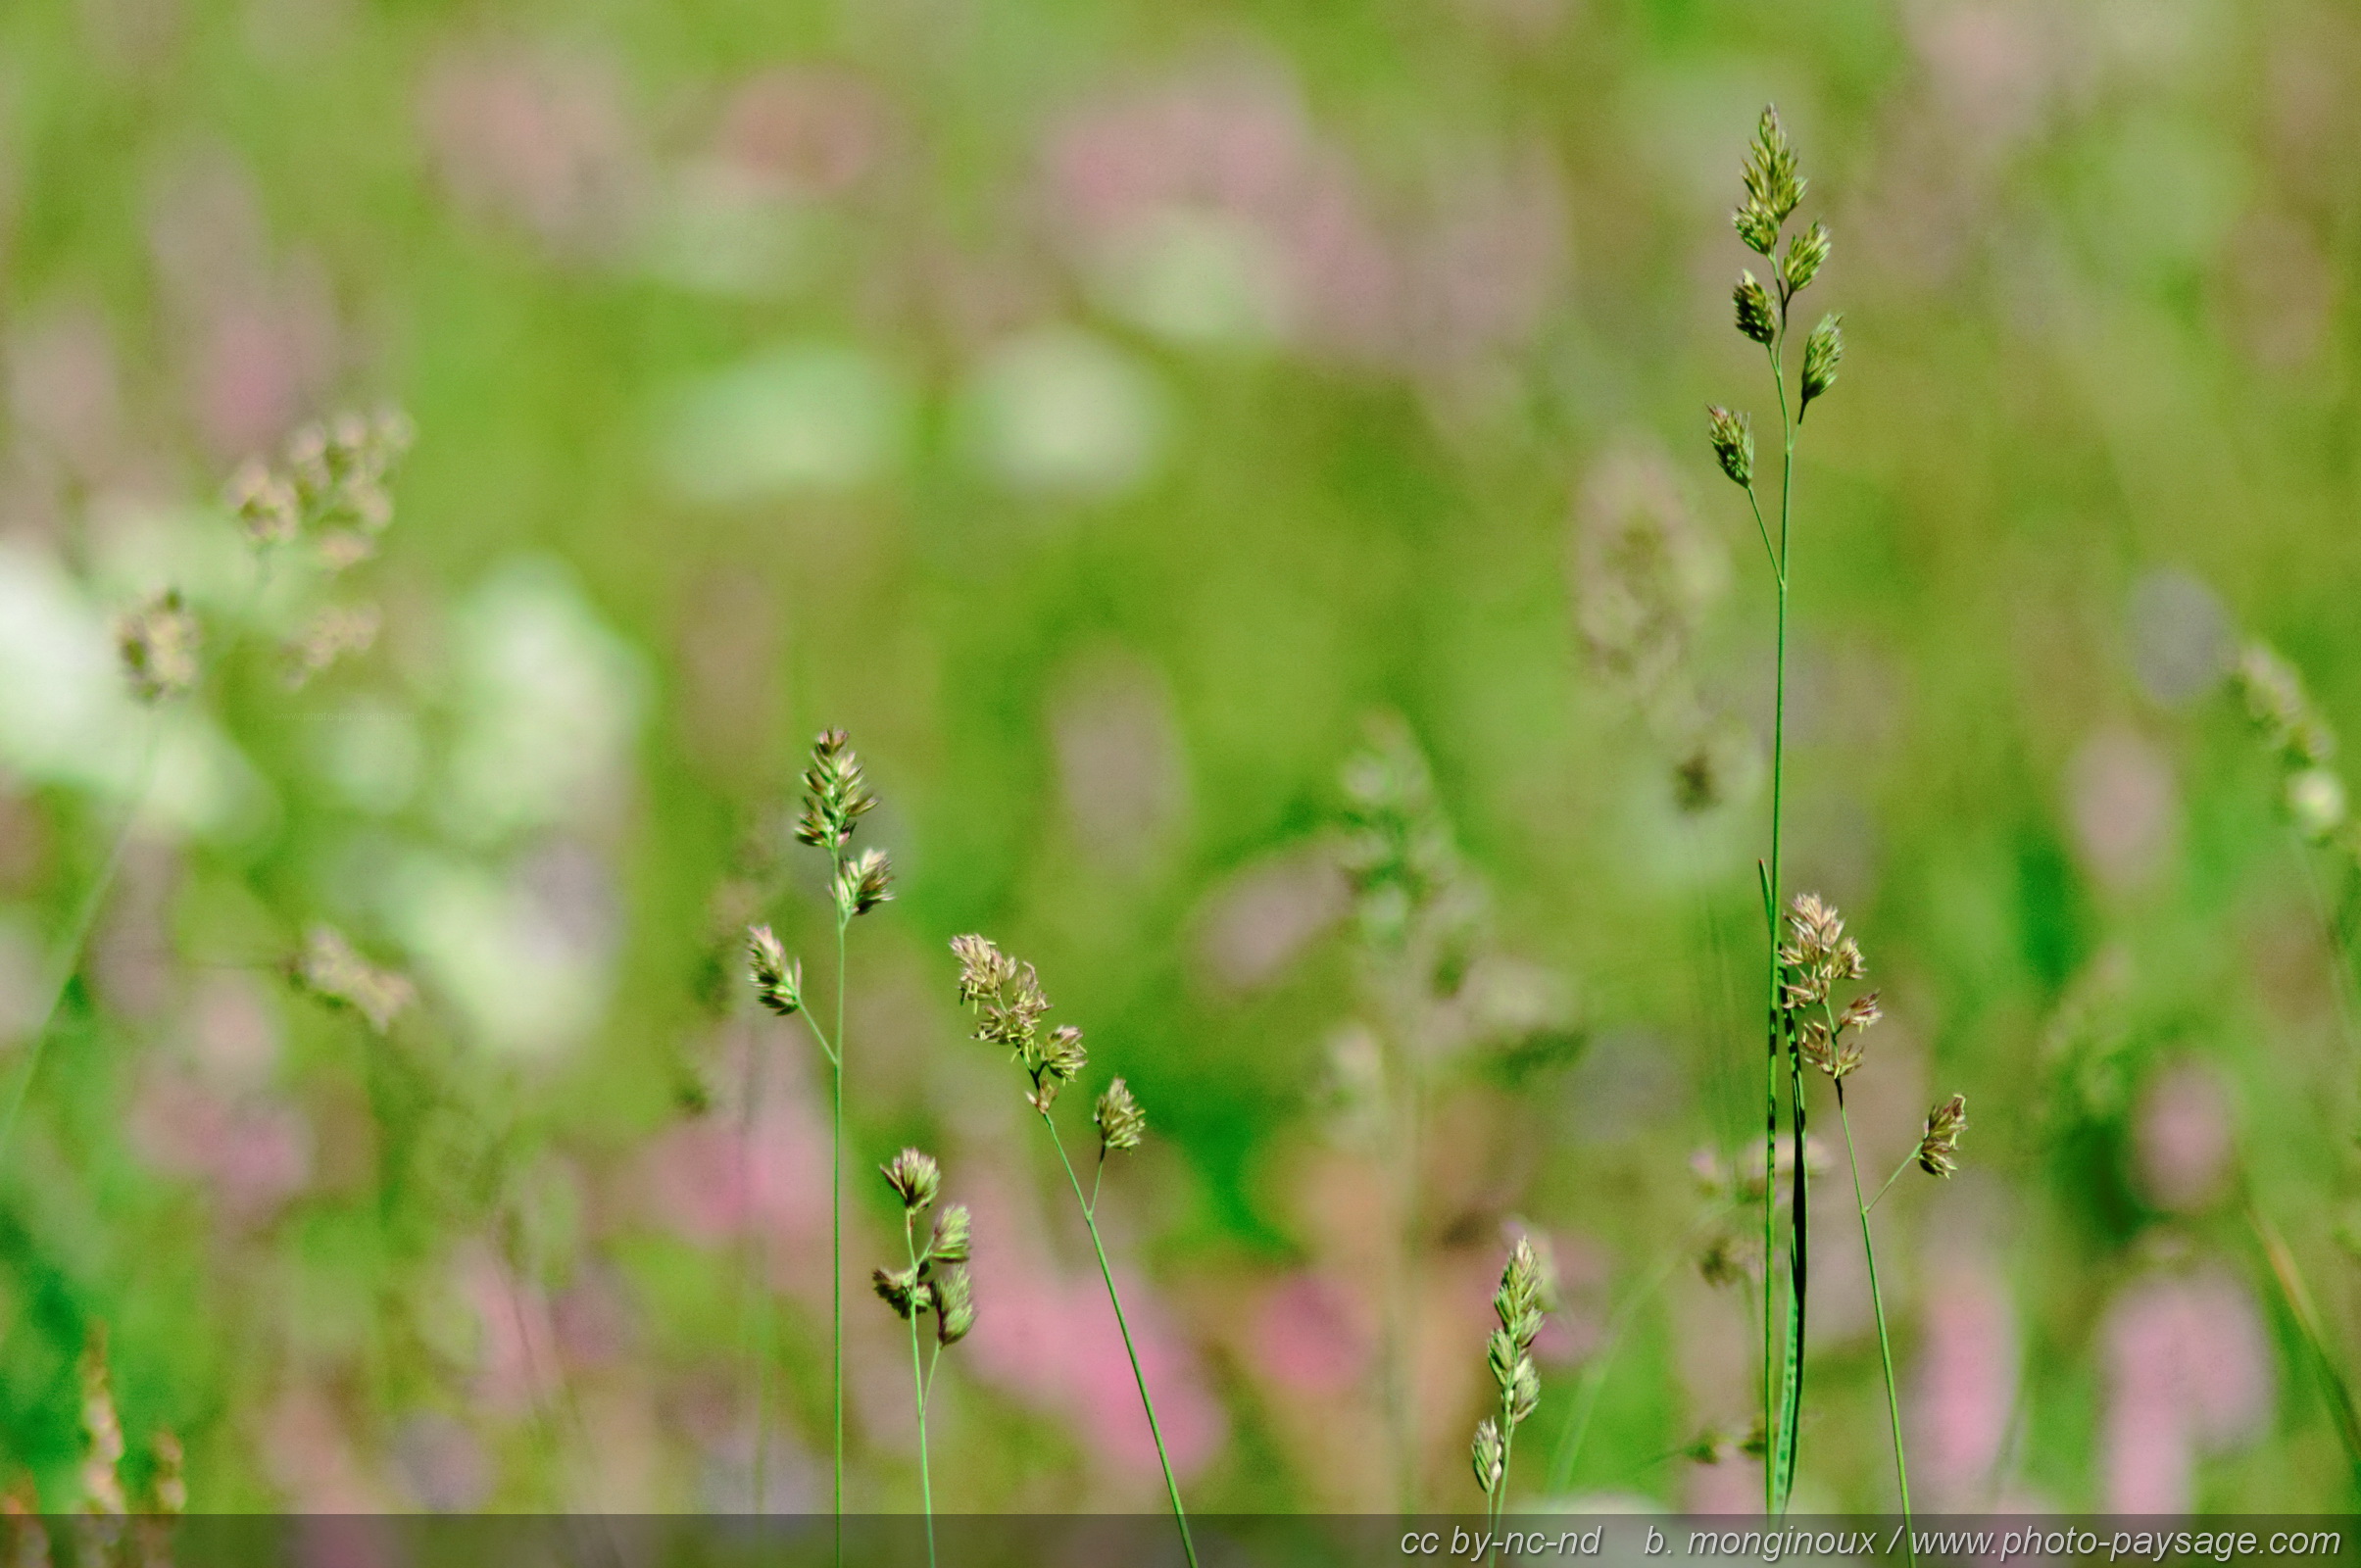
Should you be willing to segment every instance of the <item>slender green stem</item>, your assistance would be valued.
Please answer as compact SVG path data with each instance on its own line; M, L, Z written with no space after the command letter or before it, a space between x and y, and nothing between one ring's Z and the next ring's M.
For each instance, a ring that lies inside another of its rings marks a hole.
M1773 1215L1779 1059L1781 1044L1777 917L1784 886L1782 875L1786 681L1792 571L1792 508L1795 427L1790 414L1781 357L1786 321L1783 310L1779 335L1766 349L1783 420L1783 453L1776 566L1777 612L1770 856L1767 876L1769 1022L1767 1052L1765 1180L1765 1278L1769 1278L1775 1223ZM1772 1513L1782 1511L1792 1482L1795 1437L1794 1426L1800 1403L1804 1263L1801 1253L1804 1219L1803 1109L1799 1095L1800 1071L1791 1062L1795 1200L1791 1208L1791 1301L1788 1338L1781 1373L1781 1407L1775 1424L1769 1407L1769 1302L1765 1302L1766 1435L1773 1439L1766 1467L1766 1505Z
M1046 1110L1037 1112L1057 1152L1082 1212L1138 1388L1162 1471L1172 1511L1190 1568L1199 1568L1193 1541L1152 1396L1149 1391L1093 1211L1055 1126Z
M844 1337L843 1199L844 1059L846 1044L846 993L848 988L846 934L850 913L840 901L836 924L837 971L835 1029L831 1054L832 1079L831 1164L831 1292L833 1319L833 1467L836 1562L842 1568L843 1537L845 1455L845 1359ZM835 869L831 885L842 875L842 847L834 853Z
M76 908L61 942L45 1004L29 1039L26 1059L0 1124L0 1161L4 1161L14 1132L43 1059L43 1052L66 994L80 967L82 955L97 916L123 865L151 780L159 742L159 721L151 716L148 734L124 811L100 869Z
M1915 1153L1904 1158L1881 1188L1879 1194L1869 1201L1869 1208L1874 1209L1891 1189L1911 1166L1915 1162L1916 1156Z
M740 1177L747 1229L745 1250L754 1390L755 1440L753 1473L753 1506L758 1517L766 1512L767 1383L769 1352L769 1280L767 1231L760 1200L755 1149L760 1105L763 1094L762 1033L759 1029L749 1037L742 1113Z
M2249 1223L2261 1247L2284 1304L2299 1330L2311 1357L2313 1367L2354 1477L2356 1487L2361 1487L2361 1412L2357 1412L2351 1389L2328 1345L2322 1321L2292 1252L2270 1220L2249 1196L2246 1206Z
M1776 1242L1776 1153L1779 1111L1778 1083L1778 1024L1777 906L1769 869L1758 859L1764 914L1772 952L1767 1031L1762 1190L1762 1351L1765 1512L1776 1512L1776 1467L1772 1458L1777 1422L1778 1361L1774 1321ZM1777 805L1774 808L1774 845L1777 839Z
M1489 1500L1488 1525L1493 1540L1487 1554L1487 1563L1497 1563L1500 1555L1500 1525L1504 1520L1512 1463L1515 1425L1510 1417L1510 1399L1504 1392L1499 1416L1500 1441L1502 1447L1500 1480Z
M1878 1275L1868 1204L1864 1200L1856 1155L1845 1103L1843 1079L1835 1080L1836 1097L1846 1145L1848 1161L1865 1252L1877 1335L1881 1353L1909 1563L1915 1564L1915 1544L1904 1443L1898 1412L1898 1396L1890 1337Z
M913 1308L908 1315L912 1364L922 1505L924 1512L930 1568L935 1562L935 1538L927 1446L926 1415L928 1381L922 1368L918 1333L918 1311ZM918 1261L912 1227L913 1215L907 1207L904 1214L906 1245L911 1276L917 1275Z

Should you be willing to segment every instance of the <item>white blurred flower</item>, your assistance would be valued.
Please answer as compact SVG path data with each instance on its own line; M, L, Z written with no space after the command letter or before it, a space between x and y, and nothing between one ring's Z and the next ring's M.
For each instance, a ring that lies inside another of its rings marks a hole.
M675 393L660 415L659 450L667 477L683 495L706 502L740 502L807 491L833 491L856 487L898 462L906 443L910 415L907 390L874 356L856 348L816 344L783 346L735 367L710 374Z
M1090 261L1094 291L1110 310L1166 338L1186 344L1253 344L1276 339L1285 321L1286 286L1282 266L1266 233L1236 216L1208 207L1174 204L1155 209L1115 228L1098 246Z
M1152 474L1162 445L1167 414L1161 390L1149 371L1104 341L1071 328L1049 328L1011 340L996 350L976 371L965 392L962 415L968 450L981 466L1014 489L1078 496L1108 496L1131 489Z
M462 609L456 630L458 732L438 808L445 825L460 837L485 843L518 830L575 821L615 800L626 778L650 681L638 653L601 623L561 567L543 562L523 562L504 569L478 588Z
M606 946L580 928L547 892L520 878L503 878L483 868L420 853L399 863L385 890L387 923L417 960L421 977L461 1011L475 1041L492 1052L530 1056L547 1055L582 1039L602 1017L609 995Z
M18 546L0 543L0 766L32 782L84 789L121 802L142 789L142 828L169 836L250 838L268 824L274 807L269 787L222 732L196 708L183 704L150 713L134 702L117 652L109 616L48 556Z

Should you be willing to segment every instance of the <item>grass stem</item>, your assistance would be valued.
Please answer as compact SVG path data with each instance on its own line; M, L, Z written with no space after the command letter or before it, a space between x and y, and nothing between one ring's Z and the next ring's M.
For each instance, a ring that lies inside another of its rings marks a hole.
M934 1568L936 1553L926 1424L928 1380L922 1367L917 1325L921 1313L912 1310L907 1317L910 1343L922 1504L925 1520L929 1568ZM906 1208L904 1215L906 1245L911 1276L917 1276L919 1264L912 1226L914 1211Z
M1199 1568L1193 1541L1152 1395L1149 1390L1096 1221L1092 1203L1087 1199L1055 1125L1046 1110L1040 1110L1041 1121L1057 1151L1084 1219L1132 1369L1160 1464L1173 1515L1190 1568Z
M45 1004L29 1037L25 1062L0 1123L0 1162L4 1162L14 1132L43 1059L43 1051L67 993L81 965L82 956L98 914L121 870L151 781L160 737L157 720L151 718L149 732L127 803L101 868L85 892L60 943Z
M1856 1154L1845 1104L1843 1078L1837 1078L1835 1088L1862 1235L1876 1329L1881 1355L1909 1563L1915 1565L1915 1540L1903 1436L1898 1413L1898 1396L1890 1336L1879 1282L1868 1203L1864 1200Z

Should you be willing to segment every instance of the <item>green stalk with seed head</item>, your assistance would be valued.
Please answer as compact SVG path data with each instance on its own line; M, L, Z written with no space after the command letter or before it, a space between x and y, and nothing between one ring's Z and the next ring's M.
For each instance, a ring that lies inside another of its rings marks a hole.
M1764 1424L1771 1443L1765 1477L1767 1509L1782 1512L1792 1489L1801 1396L1804 1324L1808 1278L1805 1120L1800 1060L1781 1005L1778 914L1782 883L1784 777L1795 449L1798 427L1812 401L1832 386L1844 349L1838 316L1825 316L1804 341L1797 398L1791 407L1785 362L1794 300L1811 281L1830 254L1829 233L1818 221L1781 243L1787 222L1800 204L1807 184L1775 111L1766 107L1742 171L1746 197L1733 215L1733 225L1747 247L1774 264L1769 287L1745 270L1732 295L1739 333L1764 348L1782 418L1782 467L1776 540L1766 519L1753 481L1754 442L1748 417L1717 406L1709 410L1708 439L1723 471L1745 490L1774 576L1777 615L1770 850L1762 886L1768 956L1763 1236L1766 1283L1763 1348ZM1775 1354L1768 1284L1770 1261L1776 1254L1776 1165L1782 1048L1788 1066L1793 1189L1789 1220L1790 1284L1785 1348Z
M1498 1410L1479 1421L1469 1452L1475 1478L1488 1500L1488 1523L1496 1525L1506 1513L1508 1481L1516 1433L1538 1408L1541 1385L1532 1349L1544 1318L1550 1288L1547 1272L1529 1238L1520 1237L1510 1251L1493 1303L1499 1325L1487 1341L1487 1361L1499 1394Z
M807 792L794 833L799 842L827 851L831 859L830 892L834 909L837 961L834 1031L825 1032L804 1004L801 959L791 961L768 925L749 931L749 973L761 1004L779 1016L803 1015L829 1067L831 1078L831 1253L833 1441L833 1492L837 1556L841 1563L844 1503L844 1429L843 1159L845 1021L847 982L846 936L852 921L893 898L891 860L884 850L872 847L853 856L849 846L860 820L878 804L844 730L828 728L817 737L802 779ZM762 1510L767 1431L764 1409L765 1358L758 1355L755 1478L756 1509ZM762 1284L759 1299L767 1303L767 1285Z
M930 1568L936 1552L926 1421L929 1395L942 1350L965 1337L975 1321L973 1295L966 1267L971 1253L970 1218L964 1205L952 1204L938 1216L923 1250L916 1241L916 1224L938 1196L941 1178L937 1161L920 1151L908 1147L879 1170L902 1203L908 1266L894 1271L880 1267L871 1276L874 1290L909 1325L920 1481ZM922 1358L919 1320L932 1312L935 1322L933 1353Z
M974 1008L978 1026L972 1038L1008 1048L1032 1084L1027 1098L1057 1152L1086 1225L1151 1431L1177 1529L1191 1568L1198 1564L1191 1532L1159 1422L1094 1213L1107 1154L1137 1149L1145 1137L1146 1116L1122 1078L1112 1080L1094 1106L1094 1121L1099 1137L1098 1166L1091 1191L1085 1194L1051 1112L1062 1087L1078 1078L1088 1062L1080 1029L1071 1026L1040 1027L1051 1005L1033 966L1010 957L980 934L954 938L950 946L960 964L959 1000Z

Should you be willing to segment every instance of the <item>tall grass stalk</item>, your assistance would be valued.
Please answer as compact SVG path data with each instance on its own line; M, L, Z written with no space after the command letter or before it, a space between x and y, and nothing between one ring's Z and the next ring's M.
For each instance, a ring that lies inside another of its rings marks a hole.
M2361 1050L2361 1032L2356 1031L2351 944L2355 915L2361 905L2361 824L2352 816L2345 780L2331 766L2338 749L2336 731L2310 696L2299 671L2268 646L2253 642L2240 652L2233 682L2281 771L2281 802L2293 841L2291 845L2319 924L2340 1029L2347 1051ZM2284 1305L2300 1332L2354 1474L2356 1487L2361 1487L2361 1416L2293 1255L2251 1195L2245 1208ZM2333 911L2314 861L2318 848L2333 851L2343 872L2343 893Z
M1891 1340L1880 1285L1870 1216L1870 1203L1864 1197L1842 1077L1833 1082L1845 1142L1848 1165L1861 1232L1888 1405L1900 1503L1909 1547L1907 1560L1915 1565L1915 1539L1904 1442L1898 1410L1898 1396Z
M1812 401L1832 386L1843 348L1838 317L1826 316L1804 340L1795 400L1791 403L1785 364L1795 299L1810 282L1831 252L1827 230L1817 222L1792 236L1780 255L1786 225L1807 188L1775 109L1765 108L1742 171L1746 193L1732 223L1746 246L1773 263L1769 288L1745 270L1732 295L1740 334L1764 348L1781 416L1782 466L1775 541L1754 484L1754 443L1748 416L1718 407L1709 410L1708 438L1723 471L1745 491L1771 567L1776 593L1776 648L1769 859L1759 866L1766 922L1767 973L1763 1233L1766 1284L1763 1359L1764 1423L1770 1442L1765 1478L1766 1510L1783 1512L1793 1486L1803 1379L1803 1348L1808 1287L1806 1114L1798 1042L1782 997L1783 971L1778 914L1782 902L1787 664L1790 635L1795 451L1799 425ZM1784 1343L1774 1356L1768 1278L1776 1248L1776 1196L1768 1176L1776 1167L1782 1052L1787 1057L1793 1186L1789 1214L1789 1277Z
M1040 1118L1065 1171L1092 1243L1095 1255L1143 1405L1158 1459L1170 1505L1190 1568L1198 1568L1193 1540L1152 1393L1149 1389L1099 1228L1095 1220L1095 1200L1084 1194L1060 1137L1046 1107L1039 1107Z
M942 1349L963 1338L972 1327L976 1313L966 1268L971 1250L970 1219L965 1206L953 1203L936 1217L928 1242L922 1249L915 1238L918 1219L934 1202L941 1186L941 1171L935 1159L915 1148L908 1148L879 1169L903 1205L907 1266L899 1270L877 1269L871 1278L876 1294L905 1320L910 1334L920 1485L930 1568L937 1559L926 1417L933 1377ZM931 1311L936 1321L936 1344L932 1360L921 1357L918 1324Z
M1052 1110L1063 1087L1077 1079L1089 1061L1080 1030L1070 1025L1042 1029L1042 1018L1052 1007L1032 964L1011 958L987 938L971 934L955 938L950 945L961 967L958 998L974 1008L978 1024L972 1038L1007 1048L1032 1084L1027 1099L1057 1152L1084 1221L1145 1411L1179 1537L1191 1568L1199 1565L1192 1535L1152 1393L1146 1379L1094 1211L1107 1154L1138 1149L1146 1134L1146 1115L1121 1078L1114 1078L1095 1102L1094 1121L1099 1138L1099 1169L1091 1193L1085 1194L1054 1118Z
M1500 1396L1496 1411L1478 1423L1469 1454L1475 1477L1487 1496L1489 1533L1497 1539L1498 1525L1505 1515L1516 1433L1538 1408L1541 1383L1532 1352L1553 1287L1529 1238L1520 1237L1509 1252L1494 1301L1498 1326L1487 1341L1487 1362Z
M911 1358L920 1484L930 1568L936 1560L936 1551L926 1422L926 1412L929 1378L927 1369L922 1366L916 1313L908 1319ZM919 1269L919 1260L914 1235L914 1213L906 1210L904 1217L907 1257L913 1274Z
M887 853L872 847L853 856L848 848L860 821L877 803L844 730L828 728L817 736L802 778L806 791L794 837L830 855L830 892L835 913L835 1027L831 1035L804 1005L801 960L791 961L767 925L749 931L750 975L761 1004L781 1017L802 1013L828 1065L831 1077L831 1236L833 1502L836 1559L842 1563L845 1474L845 1407L843 1202L846 1004L848 987L847 933L852 921L892 899L892 870ZM754 1489L758 1513L763 1509L767 1445L767 1424L761 1372L758 1368Z

